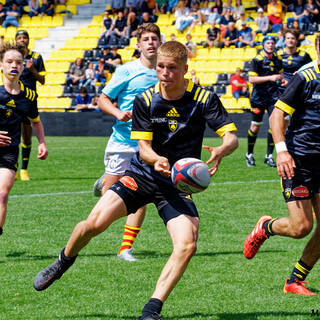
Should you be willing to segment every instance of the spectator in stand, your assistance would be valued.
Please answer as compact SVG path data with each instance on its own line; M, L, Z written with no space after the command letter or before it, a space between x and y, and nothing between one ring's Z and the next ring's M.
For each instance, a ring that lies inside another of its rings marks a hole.
M200 81L198 77L196 76L196 72L193 68L190 72L191 76L191 81L198 85L200 85Z
M234 9L234 7L232 5L232 0L227 0L227 4L223 4L224 9L225 13L227 9L228 10L229 9L230 10L232 15L233 15Z
M88 93L87 89L84 87L83 86L80 90L80 92L76 97L76 110L79 111L87 111L92 99L92 98Z
M191 7L190 14L193 18L193 20L189 30L188 31L190 34L191 32L191 31L195 25L199 24L201 25L206 23L207 19L206 15L202 12L202 9L200 9L200 3L197 1L192 1L191 3Z
M101 112L101 111L98 106L98 101L99 97L98 96L94 96L94 98L93 96L91 102L88 107L88 111L97 112Z
M154 11L156 8L156 0L143 0L141 4L141 13L148 12L150 16L152 21L150 22L154 22L156 21L156 17L154 13Z
M186 48L187 46L188 54L188 58L194 58L196 55L196 43L192 41L192 37L191 34L187 34L186 36L186 40L187 40L185 44Z
M269 2L269 0L255 0L255 5L258 9L262 8L265 13L267 10L267 6Z
M139 21L137 18L136 13L132 11L133 12L129 12L127 19L126 37L129 38L133 37L136 35L137 29L139 25Z
M174 14L176 19L175 25L178 31L183 32L191 25L194 19L194 18L190 13L190 9L187 7L186 6L185 1L179 1Z
M15 2L13 2L10 8L7 10L5 19L3 22L2 26L5 28L9 27L10 26L18 27L19 26L18 19L19 18L21 14L20 10L18 6Z
M240 17L235 23L235 27L239 30L243 29L242 28L242 23L245 22L246 24L246 19L245 14L243 11L241 14L240 12Z
M242 6L242 1L240 0L236 0L235 3L236 4L234 8L233 15L234 19L236 20L240 19L240 14L245 12L245 9L243 5Z
M223 39L224 38L227 31L228 27L231 22L235 22L230 8L226 8L225 13L225 14L221 16L220 21L220 28Z
M207 19L207 23L212 24L210 23L215 22L217 24L221 23L220 22L221 17L218 12L218 8L217 7L213 7L212 6L211 11Z
M157 13L165 14L167 13L168 1L169 0L156 0L156 6L154 12Z
M246 22L244 21L243 20L241 29L239 32L240 34L238 46L240 48L247 46L253 47L256 45L255 41L256 33L249 27L248 27Z
M114 45L111 49L108 60L104 61L115 66L122 64L122 59L121 55L117 52L118 48L115 46Z
M170 35L170 41L178 41L177 38L176 34L172 33Z
M116 66L112 64L107 62L107 61L113 57L113 56L109 47L110 46L105 46L103 50L103 54L102 54L101 58L103 58L105 62L105 69L111 73L115 72Z
M68 75L67 74L66 85L68 86L72 84L73 85L82 85L85 80L85 68L83 64L83 59L81 58L77 58L73 64L71 66Z
M261 33L264 35L266 35L268 33L269 27L269 21L268 17L264 15L264 12L262 8L259 8L258 11L258 16L255 20L256 25L257 23L258 28L256 31L256 33ZM303 0L299 0L297 1L301 1Z
M29 0L28 3L29 11L29 15L30 17L37 16L39 14L40 8L39 0Z
M211 24L211 27L207 29L206 35L207 45L209 47L219 47L220 43L220 29L216 27L215 21L214 20Z
M315 3L314 4L314 0L307 0L307 2L305 5L304 15L307 19L306 18L306 23L307 25L314 24L318 21L319 17L319 11ZM304 30L309 29L309 27L301 29ZM318 30L314 30L312 31L316 31Z
M230 77L230 82L232 89L232 93L234 98L239 99L241 96L247 98L251 95L250 94L248 89L248 85L246 79L242 74L242 70L240 68L236 68L236 73Z
M85 71L85 79L86 79L83 84L83 88L84 87L90 86L95 84L95 75L94 66L92 62L89 62L88 65L87 69Z
M141 25L145 23L153 23L154 21L154 20L150 15L148 12L143 12L141 16L140 17L139 25Z
M284 30L282 26L278 32L278 40L276 42L275 46L276 50L283 49L285 48L284 34Z
M110 15L112 13L108 10L105 10L103 20L102 18L101 32L101 36L103 36L103 35L107 38L109 35L110 37L111 28L113 24L113 20Z
M294 4L293 17L291 17L287 18L286 25L287 28L292 28L292 25L295 20L299 21L300 26L301 30L303 30L305 25L309 22L304 13L305 8L304 7L304 1L302 0L296 0L298 1Z
M104 58L100 58L97 65L96 64L95 71L95 76L96 82L98 82L102 84L103 85L105 84L108 77L107 71L105 67L105 62Z
M54 15L54 1L52 0L42 0L42 4L39 10L40 15L43 16L43 15L52 16Z
M294 3L298 2L295 0L280 0L282 7L284 12L289 12L287 11L291 12L294 11Z
M124 9L124 0L111 0L111 4L110 5L112 12L113 13L120 12L118 11L123 11Z
M178 5L178 1L180 0L168 0L168 6L167 8L168 12L173 12L177 5Z
M206 0L203 2L203 6L200 10L200 11L205 17L206 21L208 21L209 16L211 13L212 9L213 8L209 7L209 2L210 1Z
M0 24L1 26L4 20L5 20L6 14L6 10L1 2L0 3Z
M239 35L239 31L235 28L235 23L233 22L229 22L228 27L228 28L223 39L225 40L221 43L221 47L229 47L232 45L238 47L240 34Z
M304 33L300 28L299 22L295 20L292 25L292 29L297 32L299 36L298 37L298 46L309 45L313 45L313 43L311 41L306 38Z
M271 25L271 32L277 33L279 31L282 26L283 13L283 9L281 3L278 2L278 0L270 0L270 2L267 7L267 11L269 22Z
M108 42L117 43L121 37L126 37L127 20L125 16L123 11L119 11L118 14L118 16L114 24L112 25L109 33L110 33L110 38L108 38Z

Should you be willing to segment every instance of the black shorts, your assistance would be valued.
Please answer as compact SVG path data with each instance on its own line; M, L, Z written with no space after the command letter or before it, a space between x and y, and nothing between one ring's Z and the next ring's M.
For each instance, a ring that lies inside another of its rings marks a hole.
M18 166L18 162L19 148L18 146L9 147L11 146L7 147L0 147L0 168L6 168L11 169L15 171L17 171Z
M296 165L294 178L290 179L282 179L281 184L283 195L286 202L295 201L300 200L311 199L315 193L320 193L320 156L314 156L316 157L308 156L304 157L298 156L293 156Z
M165 224L171 219L183 214L184 214L194 217L199 217L198 212L191 196L178 190L172 185L161 180L151 180L131 171L126 171L124 176L110 188L122 198L125 203L127 210L127 214L135 213L139 208L149 203L154 203L158 210L159 215L163 220Z
M262 123L264 114L267 109L268 114L269 118L274 108L274 105L263 106L256 106L252 105L252 111L251 109L252 115L252 121L260 123Z
M27 125L31 125L31 121L26 117L24 117L22 121L23 124Z

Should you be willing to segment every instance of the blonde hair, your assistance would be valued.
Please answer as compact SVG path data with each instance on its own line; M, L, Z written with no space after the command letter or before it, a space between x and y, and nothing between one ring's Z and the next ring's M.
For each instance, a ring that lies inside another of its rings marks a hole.
M161 45L158 49L158 55L164 55L162 56L172 57L177 60L181 63L185 65L187 63L188 55L188 51L185 45L177 41L168 41Z

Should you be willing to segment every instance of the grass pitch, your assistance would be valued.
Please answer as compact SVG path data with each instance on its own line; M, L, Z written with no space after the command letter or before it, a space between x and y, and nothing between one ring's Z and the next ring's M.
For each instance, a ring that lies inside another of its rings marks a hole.
M47 141L49 156L46 161L35 160L36 141L34 145L29 170L31 181L27 182L16 181L9 199L8 213L3 235L0 240L0 319L10 320L17 319L79 319L134 320L139 316L142 308L152 294L158 276L172 249L168 234L153 205L149 205L145 222L134 246L135 256L141 260L134 263L119 261L116 256L121 241L125 219L116 222L104 233L95 238L81 253L73 267L58 281L45 291L37 292L32 288L33 279L37 272L54 261L68 239L76 223L87 217L97 200L91 193L93 183L103 172L103 158L106 138L75 137L71 138L49 137ZM282 293L285 278L289 276L294 265L300 257L307 239L297 240L275 237L267 241L253 260L246 260L242 253L243 242L261 215L269 214L277 218L288 214L280 190L279 179L275 170L263 164L266 145L265 139L258 139L255 151L257 168L247 168L245 162L246 140L242 139L236 152L223 160L217 173L212 179L212 183L206 191L194 196L201 218L198 249L183 277L165 304L162 312L164 319L205 320L264 320L320 318L318 297L301 297ZM308 277L312 284L311 289L320 288L317 265ZM207 144L212 145L220 143L219 139L206 139ZM204 151L203 159L208 158Z

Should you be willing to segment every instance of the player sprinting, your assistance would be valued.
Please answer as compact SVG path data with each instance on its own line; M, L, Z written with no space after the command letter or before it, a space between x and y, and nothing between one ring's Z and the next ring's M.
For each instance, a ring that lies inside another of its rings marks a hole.
M61 252L59 258L51 265L38 273L34 280L34 286L36 290L44 290L63 275L74 262L79 252L93 237L106 230L114 221L127 214L134 213L139 208L149 203L154 203L169 232L173 245L173 251L162 271L150 300L143 308L140 320L162 319L160 315L163 304L183 274L196 250L198 235L199 219L196 207L191 197L175 188L170 179L170 169L176 160L186 157L200 158L202 141L206 123L223 139L221 145L216 147L205 146L210 153L210 157L207 163L214 163L210 169L211 175L217 171L221 159L234 151L239 143L235 134L236 128L217 96L192 82L184 78L188 68L187 64L188 51L184 45L175 41L170 41L161 45L158 52L156 69L159 83L137 96L134 103L131 138L138 140L139 152L135 154L124 176L109 189L100 199L86 220L77 224L65 248Z
M135 96L148 88L158 82L155 69L156 63L156 53L160 43L161 36L159 27L152 23L147 23L140 26L137 31L137 46L141 54L139 59L117 68L115 74L103 90L98 103L100 109L106 113L110 114L116 118L116 123L113 127L113 132L106 147L104 160L105 166L105 172L101 178L97 180L94 186L94 194L99 195L104 194L110 187L122 177L129 164L132 157L138 149L137 140L130 140L132 109ZM117 255L119 259L130 261L134 261L138 260L132 255L132 246L141 228L145 216L146 206L138 209L136 213L128 216L126 223L124 227L124 232L121 246ZM118 107L111 102L117 98Z
M279 87L286 85L286 81L283 78L283 73L282 60L280 56L276 55L274 51L275 47L275 38L269 35L264 37L262 43L263 49L251 62L251 67L249 73L249 81L254 84L252 94L250 100L252 108L252 119L250 127L248 131L248 149L246 155L246 163L248 167L252 167L256 166L253 152L258 133L262 124L264 114L267 109L269 117L273 109L273 106L280 94ZM267 152L264 161L269 167L276 167L273 157L273 153L274 145L271 132L269 128L267 138Z
M6 217L7 205L9 193L14 183L17 167L21 129L21 123L26 116L31 122L32 127L39 141L38 154L38 159L46 159L48 154L45 142L44 132L37 108L37 95L34 91L23 85L19 78L23 70L23 64L25 51L23 47L19 45L15 45L5 42L0 48L0 67L2 72L3 84L0 88L0 236L3 232L3 228Z
M30 50L29 47L29 33L25 30L19 30L16 34L15 39L17 43L25 47L27 53L26 54L24 62L24 69L20 78L23 84L36 92L36 85L37 81L43 85L45 82L45 68L42 56L40 54ZM32 127L29 120L25 119L22 123L22 140L21 145L22 157L20 174L20 178L22 181L26 181L30 180L29 175L27 170L31 151L32 143Z
M315 231L304 249L301 257L293 269L290 278L286 279L283 291L301 295L315 295L313 291L308 290L304 283L307 276L320 257L320 230L319 226L320 208L320 96L320 72L318 64L296 73L286 90L280 97L270 118L270 122L277 153L277 167L278 173L282 180L281 189L289 211L289 217L272 219L269 215L261 217L254 229L246 239L244 245L244 255L249 259L254 257L265 240L275 235L287 236L298 239L307 236L313 229L313 209L317 221ZM292 117L286 133L285 118L288 113ZM319 58L319 34L316 38L316 47Z

